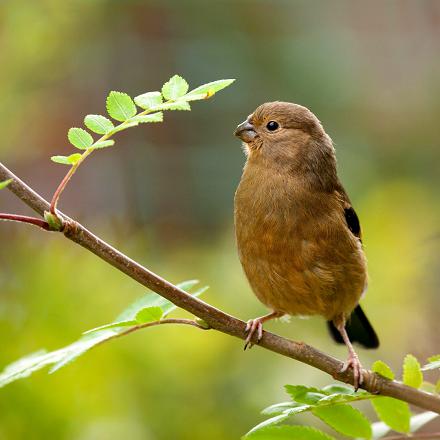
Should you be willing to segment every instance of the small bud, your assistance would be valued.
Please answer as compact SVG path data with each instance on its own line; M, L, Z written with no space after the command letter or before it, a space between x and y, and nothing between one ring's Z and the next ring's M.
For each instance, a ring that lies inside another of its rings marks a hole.
M195 318L195 322L201 327L204 329L210 329L211 327L207 322L200 318Z
M48 211L44 211L44 218L49 225L51 231L60 231L63 225L62 220L57 216Z

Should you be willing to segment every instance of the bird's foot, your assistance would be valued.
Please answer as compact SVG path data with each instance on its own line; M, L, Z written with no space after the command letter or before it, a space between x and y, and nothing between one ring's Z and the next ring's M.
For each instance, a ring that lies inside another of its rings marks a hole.
M247 335L245 342L244 350L252 348L253 344L251 341L255 333L256 333L257 337L257 344L259 343L262 338L263 334L263 325L264 319L263 320L262 317L258 318L252 319L248 321L245 330L245 332Z
M354 380L353 385L356 392L359 388L359 387L363 382L362 366L356 353L351 351L347 360L342 367L341 372L345 372L351 367L353 371L353 378Z

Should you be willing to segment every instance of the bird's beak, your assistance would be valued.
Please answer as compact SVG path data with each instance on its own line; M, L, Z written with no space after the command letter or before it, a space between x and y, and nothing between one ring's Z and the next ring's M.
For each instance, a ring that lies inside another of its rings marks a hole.
M235 129L234 135L238 137L243 141L245 142L249 142L253 140L256 136L256 132L254 126L247 120L244 121L244 122L237 126L236 131Z

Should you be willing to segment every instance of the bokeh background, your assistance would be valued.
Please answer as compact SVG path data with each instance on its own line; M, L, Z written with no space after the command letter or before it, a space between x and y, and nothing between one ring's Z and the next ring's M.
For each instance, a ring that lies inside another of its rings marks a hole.
M0 2L0 159L45 197L50 197L66 169L49 161L51 154L72 154L66 138L68 127L81 125L85 113L103 113L105 97L111 89L125 91L133 95L158 89L174 72L183 75L192 86L222 78L238 78L235 84L208 101L194 103L192 112L167 112L164 123L134 128L117 136L117 147L96 154L78 173L62 197L61 208L133 258L175 283L195 277L212 286L203 299L245 320L265 312L246 284L235 250L232 217L233 196L244 160L239 142L232 136L233 129L260 103L277 99L297 102L314 110L336 143L340 174L362 221L371 279L364 305L382 340L378 352L359 351L365 366L380 357L399 372L402 356L410 352L424 359L440 351L438 324L440 274L439 137L440 99L440 3L436 1L243 1L110 1L7 0ZM287 383L321 386L332 381L325 374L258 348L244 354L241 342L220 334L170 327L151 329L101 346L52 376L43 372L0 389L0 439L69 439L236 439L261 420L261 408L286 399L282 386ZM74 341L83 331L110 321L145 289L59 235L49 235L27 226L0 224L0 367L39 348L56 349ZM328 337L322 318L268 324L268 329L311 344L342 359L347 354ZM0 194L0 211L26 213L30 212L6 190ZM310 423L306 415L296 420Z

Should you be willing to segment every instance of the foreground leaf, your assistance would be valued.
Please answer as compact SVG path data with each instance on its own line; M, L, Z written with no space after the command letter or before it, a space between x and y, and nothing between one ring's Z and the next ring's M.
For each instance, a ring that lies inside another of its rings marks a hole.
M93 143L93 139L91 135L85 130L81 128L74 127L69 129L68 134L68 139L70 143L74 146L79 149L84 150L90 147Z
M154 293L147 293L124 310L114 322L91 333L86 334L77 341L63 348L51 352L41 351L25 357L9 365L0 374L0 387L4 386L16 380L26 377L43 368L52 365L52 367L49 372L52 373L73 361L86 352L97 345L117 336L126 329L127 326L137 325L140 323L136 319L136 315L144 309L157 307L162 311L164 316L177 308L174 304ZM198 284L198 280L191 280L176 285L187 292ZM200 296L208 287L202 287L193 292L193 296ZM155 312L150 310L148 315L157 317L159 314L157 309ZM147 319L147 313L143 312L140 317L142 319Z
M11 183L13 179L10 179L0 182L0 190L5 188Z
M142 324L151 322L158 321L163 317L163 311L161 307L147 307L140 310L136 315L135 319L138 324Z
M87 115L84 120L84 123L88 129L98 134L105 134L111 131L115 127L111 120L101 115Z
M152 110L156 111L169 110L173 110L190 111L191 109L190 104L186 101L176 101L174 102L163 103L153 107Z
M335 440L334 437L314 428L306 426L290 426L285 425L281 426L269 426L256 431L252 431L244 436L243 439L256 440Z
M403 433L408 433L410 429L410 424L411 412L407 403L390 397L379 397L370 401L378 417L395 431Z
M80 153L75 153L69 156L53 156L52 155L51 160L56 163L68 165L75 165L79 160L82 156Z
M111 91L107 98L106 103L107 110L109 115L114 119L118 121L123 122L132 117L137 113L136 107L133 101L129 95L123 92Z
M331 406L319 406L313 409L312 408L312 413L332 428L342 434L352 437L357 437L370 439L372 435L371 424L364 414L357 409L347 404L338 404Z
M415 388L419 388L423 382L423 373L422 375L420 364L416 358L413 355L409 354L404 357L403 372L403 382L404 384Z
M188 84L185 79L184 79L178 75L174 75L170 80L165 83L162 88L162 93L163 97L167 100L176 100L186 94L189 88Z

